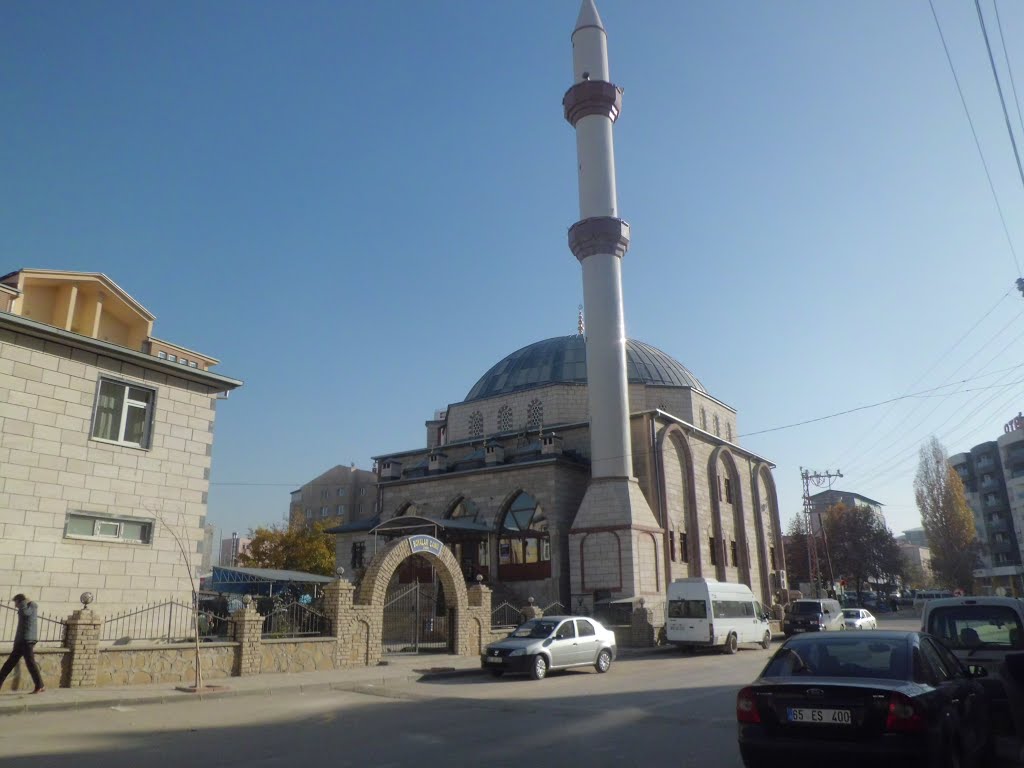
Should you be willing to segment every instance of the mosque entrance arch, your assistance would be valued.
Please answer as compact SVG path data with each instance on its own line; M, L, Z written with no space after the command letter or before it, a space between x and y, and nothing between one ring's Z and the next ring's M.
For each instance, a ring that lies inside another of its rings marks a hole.
M442 541L428 534L413 534L394 539L377 552L367 568L357 589L354 602L356 606L366 606L378 619L380 649L382 653L411 653L420 652L468 654L480 651L472 647L471 636L481 637L480 619L470 608L468 591L460 568L452 552ZM434 578L429 582L402 583L395 578L403 564L412 558L418 558L432 567Z

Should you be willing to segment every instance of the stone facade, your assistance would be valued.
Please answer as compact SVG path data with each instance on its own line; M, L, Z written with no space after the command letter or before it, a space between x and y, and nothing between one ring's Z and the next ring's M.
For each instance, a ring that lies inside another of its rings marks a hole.
M260 668L262 673L280 673L320 671L334 669L339 666L336 660L337 642L335 638L314 638L302 640L263 640L261 646L262 663Z
M44 684L50 687L68 687L68 681L70 670L71 655L67 648L36 647L35 656ZM6 684L5 690L25 692L31 691L34 686L33 682L24 665L21 661L13 671ZM3 650L4 657L10 651Z
M81 337L78 346L70 344L73 336L0 313L0 593L25 592L50 614L66 614L76 607L81 591L92 591L105 614L151 601L187 597L191 589L187 571L200 565L217 393L233 388L232 381L204 371L188 369L127 349L122 350ZM94 439L94 412L100 380L134 386L151 394L145 447ZM86 535L68 529L69 515L111 521L102 535ZM161 519L185 532L191 557L184 563L176 545L160 523ZM149 526L141 541L110 534L127 524Z
M102 648L98 655L98 670L95 684L101 686L117 686L160 683L195 684L195 645L190 643L176 645L117 647ZM237 643L204 643L199 646L203 681L231 677L235 663Z

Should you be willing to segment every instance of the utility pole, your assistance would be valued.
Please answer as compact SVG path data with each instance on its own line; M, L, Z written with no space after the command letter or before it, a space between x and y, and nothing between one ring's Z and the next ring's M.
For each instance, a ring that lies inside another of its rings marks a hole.
M816 542L816 536L812 522L813 508L810 491L811 485L821 487L827 484L831 489L831 484L834 479L844 477L840 471L813 472L801 467L801 475L803 487L803 495L804 511L807 516L807 538L809 577L813 582L815 590L815 597L820 597L821 570L818 561ZM834 575L828 545L827 535L819 511L818 518L825 548L826 562L828 568L830 583L834 583Z

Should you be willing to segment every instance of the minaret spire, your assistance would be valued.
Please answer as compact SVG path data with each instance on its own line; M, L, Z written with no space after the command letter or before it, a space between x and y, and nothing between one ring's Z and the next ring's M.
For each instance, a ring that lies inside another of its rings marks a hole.
M590 427L591 479L569 532L571 592L581 603L600 589L618 598L641 595L665 580L661 564L664 545L650 535L661 528L633 475L621 266L629 244L629 225L619 217L616 187L613 126L621 111L622 90L611 82L606 31L593 0L584 0L572 35L574 83L562 98L565 116L576 132L580 219L568 231L569 247L581 264L586 314L586 361ZM614 553L617 563L603 561L597 569L583 563L588 552Z

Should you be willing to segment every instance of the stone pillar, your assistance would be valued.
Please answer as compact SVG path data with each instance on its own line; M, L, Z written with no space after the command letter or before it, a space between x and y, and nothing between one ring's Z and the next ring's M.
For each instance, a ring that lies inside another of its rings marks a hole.
M654 647L657 635L656 628L653 621L654 615L653 609L645 607L645 599L639 598L631 616L630 644L634 647Z
M102 619L90 609L84 608L73 612L66 622L67 630L65 644L69 651L70 659L68 677L68 687L91 687L96 685L99 654L99 638Z
M544 613L543 610L535 605L535 599L531 596L528 600L528 605L522 608L521 612L524 622L533 619L543 617Z
M478 582L467 589L469 607L474 608L479 608L489 619L491 611L491 598L492 590Z
M259 614L250 596L246 595L243 601L243 607L231 615L234 640L239 643L236 653L234 675L239 676L260 674L262 664L261 649L263 617Z
M330 623L330 632L336 641L334 653L334 664L336 668L346 666L346 660L351 654L345 650L351 648L353 638L347 636L353 615L353 597L356 586L342 577L325 587L323 600L324 612Z

